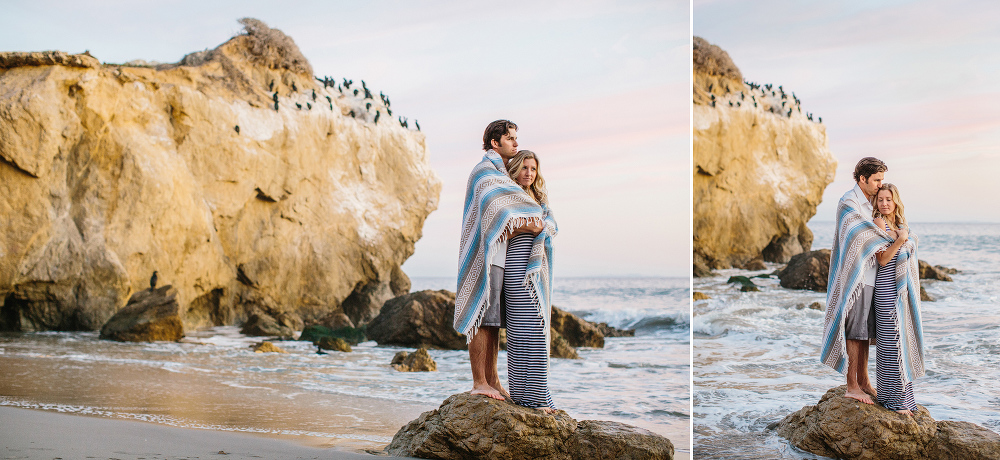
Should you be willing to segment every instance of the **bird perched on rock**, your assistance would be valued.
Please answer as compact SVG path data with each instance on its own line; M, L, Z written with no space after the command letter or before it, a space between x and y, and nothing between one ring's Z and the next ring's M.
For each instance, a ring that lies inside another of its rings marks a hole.
M374 123L377 124L380 116L380 112L378 111L377 110L374 119Z
M390 108L387 105L386 110L388 115L391 116L392 116L392 112Z
M366 103L366 111L370 111L371 105L373 104L369 103Z
M350 85L353 83L353 80L349 80L345 78L343 80L343 85L345 89L350 89Z
M300 103L297 103L295 104L297 108L301 110L302 106Z
M275 101L274 104L274 110L277 111L279 110L279 105L277 101Z
M279 92L275 91L272 98L275 103L279 102L278 101L278 93Z
M307 101L306 106L307 104L307 109L310 110L311 110L312 106L310 102L309 104Z
M357 117L356 116L355 112L352 109L349 113L349 115L353 118Z
M150 289L155 289L157 282L158 278L157 274L158 272L154 270L154 271L150 279Z
M822 117L818 117L818 122L821 123L822 123Z
M354 96L357 96L359 94L359 90L358 89L354 89L353 92Z
M237 124L234 128L235 132L238 134L240 133L240 129L238 125Z
M269 85L269 91L273 91L274 84L274 80L271 80L270 84Z
M316 101L317 97L315 90L313 88L312 93L312 100L315 101Z
M337 88L340 93L343 94L343 90L339 84L338 84Z
M419 124L417 120L415 120L415 125L417 130L420 131L421 129Z
M291 87L293 92L297 92L298 91L295 82L292 82Z

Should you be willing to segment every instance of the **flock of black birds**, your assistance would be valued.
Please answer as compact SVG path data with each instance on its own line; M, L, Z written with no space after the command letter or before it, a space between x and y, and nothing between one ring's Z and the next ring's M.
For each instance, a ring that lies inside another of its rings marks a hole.
M781 85L778 86L776 91L772 84L760 84L748 81L744 81L745 85L749 87L752 93L759 91L761 96L766 97L780 97L781 103L780 109L775 106L770 107L769 111L785 116L790 118L796 109L801 114L801 101L792 91L791 95L791 102L788 101L789 94L784 91ZM729 107L741 107L743 102L746 100L744 92L740 90L739 95L740 101L728 101ZM710 99L710 107L716 107L717 100L715 95L711 94ZM755 109L759 106L756 98L756 94L751 94L751 100ZM814 121L812 113L807 112L806 116L809 121ZM709 83L708 92L711 93L713 88L713 84ZM726 94L730 94L730 90L727 85L725 89ZM822 124L822 117L817 117L818 122ZM789 110L785 113L786 104Z
M341 94L345 94L345 90L350 94L357 96L361 95L363 90L362 100L370 99L375 100L365 81L361 79L361 89L350 89L355 82L344 77L342 83L338 83L334 78L327 76L322 77L314 76L316 80L323 84L324 89L329 88L336 88ZM272 92L273 107L275 111L279 111L279 94L275 87L275 81L271 80L268 86L269 91ZM392 116L391 103L388 97L380 91L380 97L387 115ZM409 129L408 119L399 115L398 120L401 127ZM375 115L373 119L374 124L378 124L382 110L376 107ZM329 110L334 111L331 96L323 96L327 99ZM317 101L318 97L316 92L313 88L311 96L313 102ZM371 112L372 102L366 102L365 107L366 112ZM293 81L291 87L293 93L297 93L298 89ZM348 113L353 119L358 115L353 109ZM313 103L306 102L306 110L312 110ZM419 123L414 119L414 124L417 130L421 130ZM297 102L296 107L300 110L304 109L302 104ZM239 134L239 126L234 128Z

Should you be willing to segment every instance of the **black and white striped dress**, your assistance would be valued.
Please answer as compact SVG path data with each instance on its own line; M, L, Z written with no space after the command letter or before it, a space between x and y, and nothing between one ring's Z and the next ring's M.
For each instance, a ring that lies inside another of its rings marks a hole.
M896 313L896 301L898 296L895 276L898 253L891 261L884 266L878 267L875 282L875 297L874 301L876 325L876 351L877 401L887 409L917 411L917 406L914 399L911 381L904 385L900 370L900 357L897 345L900 337L897 325L899 320ZM890 230L887 224L886 231Z
M535 408L546 406L555 409L548 387L548 359L543 322L528 290L522 285L534 238L533 234L519 234L509 239L505 264L503 290L506 309L507 344L507 364L509 392L514 403L524 406Z

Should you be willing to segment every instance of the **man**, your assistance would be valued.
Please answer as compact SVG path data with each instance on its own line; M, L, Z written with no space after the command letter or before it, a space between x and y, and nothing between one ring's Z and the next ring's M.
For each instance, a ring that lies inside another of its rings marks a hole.
M505 241L512 233L539 233L544 229L541 222L528 218L524 206L514 194L521 190L507 174L505 165L517 152L517 125L507 120L496 120L487 126L483 139L484 158L473 170L469 178L465 202L454 325L456 330L466 335L469 341L469 354L473 377L473 388L470 394L481 394L501 401L510 397L498 378L497 363L499 348L499 330L503 322L502 292L504 255L506 251ZM527 221L523 225L513 226L514 221Z
M882 161L870 156L859 160L854 172L855 187L844 195L838 203L835 232L831 254L827 304L821 361L844 374L846 369L847 390L845 397L852 398L866 404L873 404L872 398L876 393L868 377L869 344L875 339L875 320L872 306L877 265L875 253L885 248L886 244L873 220L873 208L871 201L882 184L887 167Z

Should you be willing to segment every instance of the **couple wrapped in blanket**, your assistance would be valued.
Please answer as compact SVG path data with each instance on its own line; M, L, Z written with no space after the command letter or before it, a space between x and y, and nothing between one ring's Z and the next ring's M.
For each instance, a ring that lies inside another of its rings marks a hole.
M507 120L491 122L484 134L483 148L486 152L469 177L464 205L454 319L454 328L467 337L473 376L473 393L497 399L509 399L515 403L550 413L555 410L548 387L548 367L551 308L552 238L557 234L557 225L547 206L544 184L538 171L538 158L530 151L517 151L517 125ZM500 326L507 328L507 363L509 392L502 386L497 373L498 340Z
M907 228L898 191L892 184L882 184L887 167L880 160L869 157L861 160L854 170L855 186L842 197L837 207L836 226L831 253L830 268L820 361L847 376L847 390L845 396L871 405L876 401L885 407L903 414L910 414L917 410L912 391L912 380L924 374L923 341L920 316L920 294L918 261L916 255L917 239ZM876 346L877 389L870 384L867 368L869 347L873 342Z

